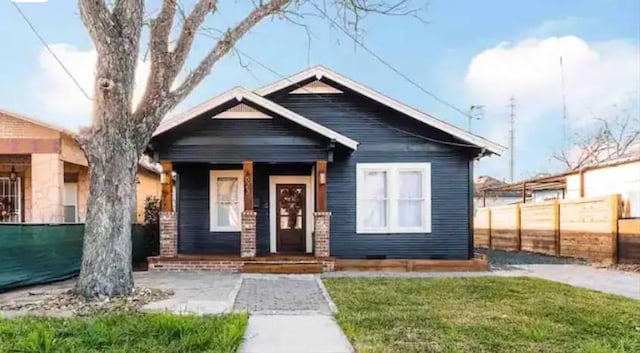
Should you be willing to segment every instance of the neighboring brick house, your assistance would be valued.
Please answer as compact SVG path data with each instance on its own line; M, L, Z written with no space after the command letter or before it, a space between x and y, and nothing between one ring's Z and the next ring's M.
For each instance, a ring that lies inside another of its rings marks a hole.
M83 222L86 217L87 202L89 191L89 182L87 161L82 150L72 137L71 131L0 109L0 223L44 223ZM136 215L136 222L143 222L144 199L148 196L160 196L161 191L160 180L160 172L154 164L147 162L141 162L138 172L138 183Z

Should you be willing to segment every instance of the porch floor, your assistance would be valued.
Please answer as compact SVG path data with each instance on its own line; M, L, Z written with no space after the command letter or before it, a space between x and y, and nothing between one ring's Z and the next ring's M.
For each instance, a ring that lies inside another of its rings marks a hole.
M333 271L335 262L334 257L317 257L312 254L262 254L252 258L243 258L236 254L179 254L173 257L166 257L158 256L149 258L149 271L187 271L194 270L232 272L261 273L281 273L285 274L304 273L319 273Z

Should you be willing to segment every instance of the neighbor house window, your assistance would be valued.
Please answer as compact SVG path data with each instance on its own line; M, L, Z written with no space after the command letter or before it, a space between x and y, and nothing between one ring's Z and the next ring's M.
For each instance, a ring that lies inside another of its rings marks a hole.
M431 216L430 163L358 163L357 168L357 233L426 233L431 232Z
M17 223L21 222L21 180L19 177L12 181L10 177L0 177L0 223Z
M68 182L64 184L63 206L64 210L64 222L69 223L77 223L77 183L70 183Z
M211 213L210 222L210 231L240 231L241 213L244 207L243 202L243 188L242 170L212 170L210 173L210 209Z

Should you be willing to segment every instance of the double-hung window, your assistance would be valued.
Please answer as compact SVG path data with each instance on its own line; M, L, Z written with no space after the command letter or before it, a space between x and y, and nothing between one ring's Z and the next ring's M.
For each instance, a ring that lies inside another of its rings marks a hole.
M212 170L210 174L210 231L233 231L231 232L240 231L241 221L241 213L244 208L243 201L243 185L242 170Z
M358 163L357 168L357 233L431 233L431 200L430 163Z
M64 216L64 222L71 223L77 222L77 183L73 182L64 182L64 196L63 200Z

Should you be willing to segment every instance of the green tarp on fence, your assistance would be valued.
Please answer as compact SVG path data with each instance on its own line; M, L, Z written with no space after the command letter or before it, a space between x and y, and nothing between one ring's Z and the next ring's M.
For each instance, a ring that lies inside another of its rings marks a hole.
M44 283L68 278L79 274L81 264L84 224L77 224L53 225L49 224L0 224L0 292L16 287ZM134 224L132 230L133 262L143 261L152 251L143 226Z

